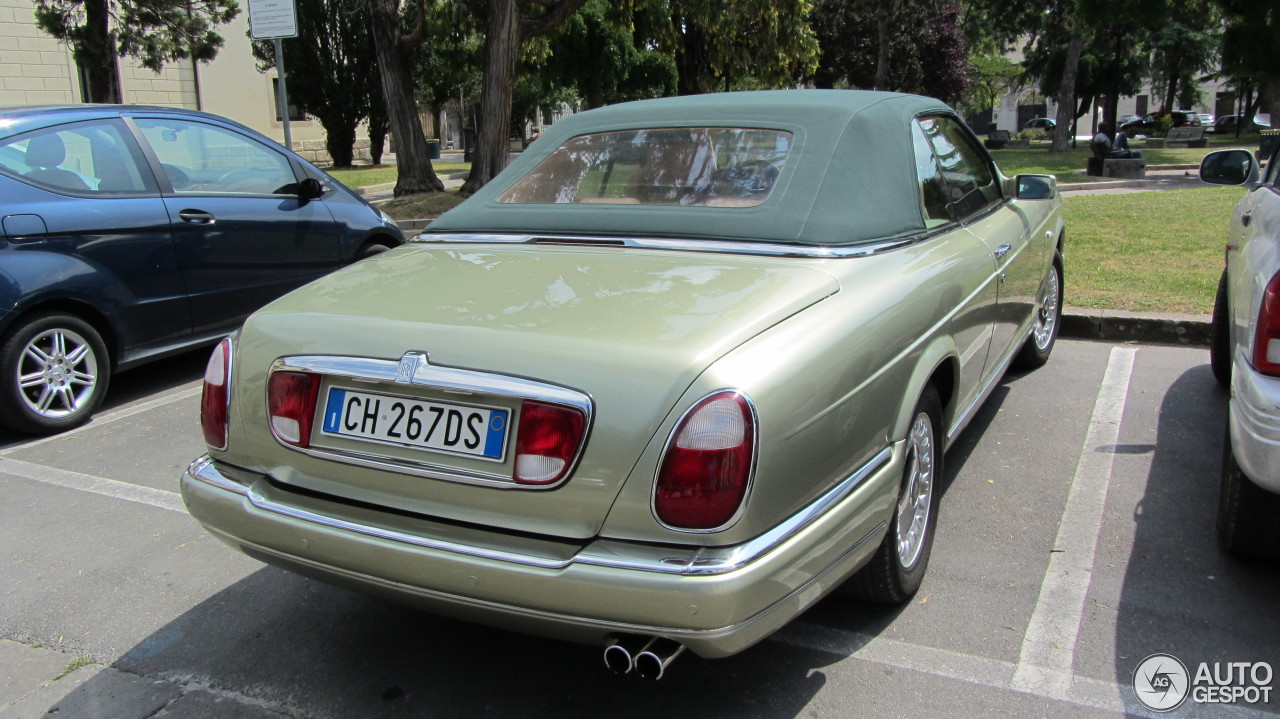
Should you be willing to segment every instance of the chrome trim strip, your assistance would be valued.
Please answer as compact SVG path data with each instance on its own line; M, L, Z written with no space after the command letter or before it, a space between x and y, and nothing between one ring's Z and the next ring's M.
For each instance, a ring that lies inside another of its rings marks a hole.
M569 480L581 459L593 422L593 401L588 394L565 387L520 377L430 364L427 352L410 351L397 360L344 356L306 355L280 357L274 362L268 372L293 371L313 373L360 382L385 383L387 391L394 391L397 385L412 384L461 395L483 394L525 400L534 400L573 407L585 415L585 429L572 463L559 482L539 485L515 483L510 475L446 467L423 461L396 459L347 449L300 447L277 440L283 447L309 456L350 465L445 481L522 491L543 491L557 488Z
M410 352L405 355L420 356L420 361L408 379L409 383L456 393L497 395L521 399L532 399L571 406L584 412L590 420L593 405L589 395L566 387L515 376L429 364L429 358L426 352ZM272 364L271 371L289 370L316 373L353 379L395 384L402 359L392 360L344 356L301 355L281 357Z
M568 560L552 560L498 550L485 549L332 518L272 501L253 489L224 476L207 455L196 460L187 468L187 476L219 489L245 497L256 509L327 527L425 548L480 558L548 569L561 569L573 564L691 576L704 576L724 574L738 570L758 560L781 545L811 524L845 498L888 462L892 454L892 447L885 447L869 461L814 502L765 533L743 544L732 547L699 547L674 557L675 550L607 540L597 541Z
M697 239L649 238L594 236L577 236L556 234L454 233L422 233L409 241L417 243L502 244L536 244L540 241L548 241L560 246L568 244L593 245L666 250L824 259L834 259L869 256L905 247L941 233L931 230L925 232L892 240L852 246L827 246ZM954 225L945 230L955 230Z

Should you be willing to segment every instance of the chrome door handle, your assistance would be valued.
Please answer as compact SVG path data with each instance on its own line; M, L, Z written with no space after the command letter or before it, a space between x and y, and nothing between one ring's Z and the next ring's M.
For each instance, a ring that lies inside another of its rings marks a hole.
M211 225L215 223L215 217L210 213L198 210L189 209L185 209L179 212L179 218L185 222L196 224L206 224Z
M1002 244L995 249L992 254L997 260L1002 258L1011 251L1012 247L1010 244Z

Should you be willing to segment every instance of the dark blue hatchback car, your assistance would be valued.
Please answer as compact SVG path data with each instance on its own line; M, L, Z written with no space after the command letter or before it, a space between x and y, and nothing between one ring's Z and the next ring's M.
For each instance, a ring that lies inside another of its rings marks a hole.
M0 109L0 424L29 433L52 433L85 423L102 401L111 373L221 338L261 305L335 268L402 243L404 238L391 220L328 175L253 130L215 115L165 108L87 105Z

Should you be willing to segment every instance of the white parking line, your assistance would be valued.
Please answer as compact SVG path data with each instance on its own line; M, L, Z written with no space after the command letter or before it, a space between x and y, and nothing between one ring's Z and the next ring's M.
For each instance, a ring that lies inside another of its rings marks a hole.
M1002 691L1023 693L1076 706L1149 719L1190 718L1204 707L1189 702L1173 712L1161 713L1148 709L1138 701L1133 687L1096 679L1073 676L1069 686L1041 685L1028 688L1014 685L1018 666L1010 662L847 631L797 620L780 629L769 640L805 649L822 651L859 660L868 661L901 670L927 674ZM1275 719L1275 714L1239 705L1217 705L1213 707L1214 716L1244 719Z
M0 458L16 451L38 446L51 442L64 440L84 432L170 404L199 395L202 390L202 385L198 384L193 387L171 393L149 401L127 407L92 418L89 423L75 429L58 434L33 440L8 447L0 450Z
M1117 444L1130 379L1137 350L1131 347L1114 347L1111 352L1070 489L1039 596L1025 634L1013 683L1015 687L1037 694L1061 695L1068 691L1074 679L1075 648L1089 588L1113 465L1114 452L1107 449Z
M179 493L122 482L116 480L59 469L8 458L0 458L0 473L101 495L177 512L186 512Z

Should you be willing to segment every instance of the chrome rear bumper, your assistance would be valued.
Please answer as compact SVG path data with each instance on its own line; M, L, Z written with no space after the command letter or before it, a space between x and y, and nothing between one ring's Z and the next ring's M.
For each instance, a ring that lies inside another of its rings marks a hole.
M264 477L200 457L182 477L182 494L191 514L216 536L252 556L309 576L406 601L444 615L570 640L601 644L619 632L664 636L680 641L702 657L734 654L764 638L811 605L868 560L883 536L901 471L902 446L886 450L818 500L762 536L735 547L667 547L599 539L583 545L533 540L477 541L477 530L441 531L429 521L383 516L373 510L332 511L339 507L279 490Z

